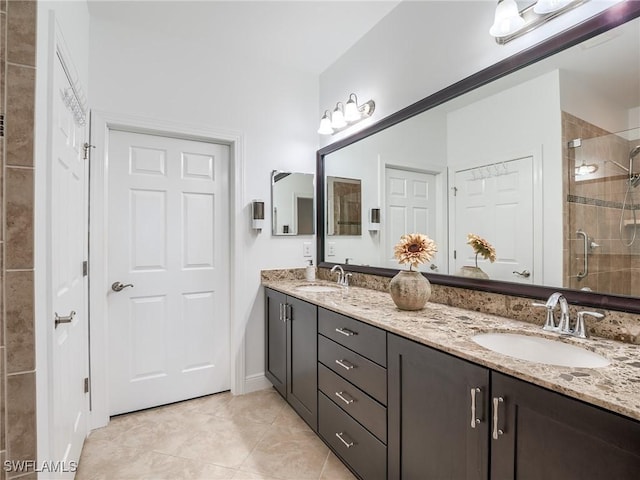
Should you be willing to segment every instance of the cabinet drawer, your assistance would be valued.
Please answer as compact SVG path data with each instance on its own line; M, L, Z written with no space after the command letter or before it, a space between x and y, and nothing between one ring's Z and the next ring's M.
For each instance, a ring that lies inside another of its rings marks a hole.
M387 403L387 386L386 369L356 353L328 339L321 335L318 335L318 360L339 375L360 388L384 405Z
M319 333L352 350L370 359L383 366L386 366L386 332L382 330L362 322L328 310L320 308L318 314L318 325Z
M319 433L338 455L356 471L360 477L367 480L386 479L387 471L387 454L385 445L339 408L323 394L319 392Z
M318 384L320 390L343 410L349 414L372 433L386 445L387 439L387 409L362 391L339 376L320 363L318 366Z

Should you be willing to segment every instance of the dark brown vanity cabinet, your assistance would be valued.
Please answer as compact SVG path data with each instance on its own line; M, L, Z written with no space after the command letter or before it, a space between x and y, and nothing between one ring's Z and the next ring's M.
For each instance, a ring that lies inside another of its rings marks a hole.
M523 381L507 376L395 335L388 334L389 418L388 443L389 479L439 478L462 479L521 479L570 480L603 479L630 480L638 478L640 470L640 423Z
M492 416L490 448L491 452L491 479L527 479L570 480L605 479L628 480L640 478L640 422L598 408L531 384L496 372L492 372Z
M265 359L265 373L276 389L309 425L317 432L317 306L270 289L265 289L265 334L266 338Z
M318 314L318 399L319 405L318 426L319 434L341 459L363 480L387 479L387 404L386 332L370 325L319 307Z
M388 445L389 479L487 479L489 470L489 422L488 413L490 371L484 368L395 335L388 334L388 359L389 393L388 406L389 420Z

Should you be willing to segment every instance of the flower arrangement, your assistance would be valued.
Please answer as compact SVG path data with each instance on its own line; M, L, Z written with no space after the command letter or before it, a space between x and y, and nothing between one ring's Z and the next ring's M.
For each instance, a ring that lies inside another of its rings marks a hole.
M492 264L496 259L496 252L494 247L485 239L475 234L469 233L467 236L467 243L471 246L475 253L475 266L478 267L478 255L480 255L484 258L489 260Z
M402 236L399 243L394 246L394 256L400 264L410 264L409 271L413 271L413 268L417 268L419 264L427 262L431 260L437 251L437 247L435 241L430 238L426 235L417 233L407 234Z

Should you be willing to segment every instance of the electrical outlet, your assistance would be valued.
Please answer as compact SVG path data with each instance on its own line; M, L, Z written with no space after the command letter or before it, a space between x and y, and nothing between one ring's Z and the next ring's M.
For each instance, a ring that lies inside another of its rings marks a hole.
M312 253L311 248L312 247L311 242L303 242L303 257L312 257Z
M327 245L327 256L335 256L335 242L328 242Z

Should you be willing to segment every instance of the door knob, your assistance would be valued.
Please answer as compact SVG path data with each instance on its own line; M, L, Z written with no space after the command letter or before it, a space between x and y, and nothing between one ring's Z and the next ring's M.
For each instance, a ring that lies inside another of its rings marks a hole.
M132 284L123 284L120 282L115 282L111 285L111 289L116 292L119 292L128 287L134 287L134 285Z
M524 278L528 278L531 275L529 271L525 269L521 272L513 271L513 274Z

